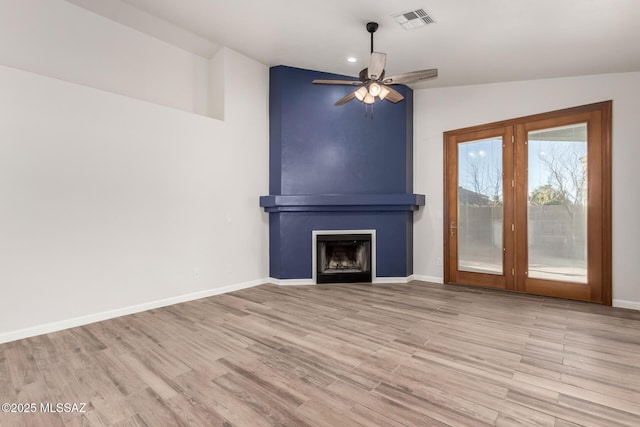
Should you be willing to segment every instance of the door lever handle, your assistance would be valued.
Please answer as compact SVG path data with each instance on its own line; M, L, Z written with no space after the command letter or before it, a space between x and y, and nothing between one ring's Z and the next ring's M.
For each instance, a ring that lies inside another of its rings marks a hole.
M455 230L457 227L455 226L455 222L452 221L450 225L450 233L451 237L455 237Z

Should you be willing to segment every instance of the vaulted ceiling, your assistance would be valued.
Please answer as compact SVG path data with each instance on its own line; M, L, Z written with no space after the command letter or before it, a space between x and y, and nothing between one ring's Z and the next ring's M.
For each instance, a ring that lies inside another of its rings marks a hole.
M366 21L376 21L381 25L375 36L375 50L387 53L387 75L429 68L439 68L439 78L412 86L417 87L436 87L617 72L640 71L640 56L637 43L640 38L640 0L410 0L322 0L232 0L66 0L205 57L211 57L220 46L226 46L268 65L285 65L354 76L368 64L369 36L365 28ZM424 9L436 22L410 31L403 29L392 16L414 9ZM356 63L347 62L348 56L356 58Z

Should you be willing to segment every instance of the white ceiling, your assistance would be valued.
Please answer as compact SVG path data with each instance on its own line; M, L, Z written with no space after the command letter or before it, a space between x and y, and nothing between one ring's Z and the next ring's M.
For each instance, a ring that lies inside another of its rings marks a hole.
M301 0L66 0L203 56L210 57L221 46L227 46L269 66L285 65L354 76L368 63L369 35L364 27L367 21L376 21L381 25L375 36L375 50L387 53L387 75L429 68L439 68L438 79L411 86L418 87L436 87L617 72L640 71L640 0L325 0L321 1ZM423 7L437 23L407 31L394 21L393 14ZM359 59L354 65L345 61L350 55Z

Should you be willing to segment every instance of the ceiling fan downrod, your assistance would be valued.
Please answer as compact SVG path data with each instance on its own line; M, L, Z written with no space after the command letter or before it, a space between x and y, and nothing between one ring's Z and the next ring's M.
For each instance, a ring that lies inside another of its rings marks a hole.
M375 22L369 22L365 25L367 30L370 34L371 45L371 49L370 53L374 53L374 34L377 30L379 25Z

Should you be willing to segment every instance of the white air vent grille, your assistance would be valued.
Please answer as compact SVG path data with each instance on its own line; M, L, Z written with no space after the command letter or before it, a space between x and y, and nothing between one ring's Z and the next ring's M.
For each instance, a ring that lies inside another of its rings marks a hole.
M423 9L414 10L408 11L393 15L397 22L406 30L418 28L426 25L435 23L435 20Z

